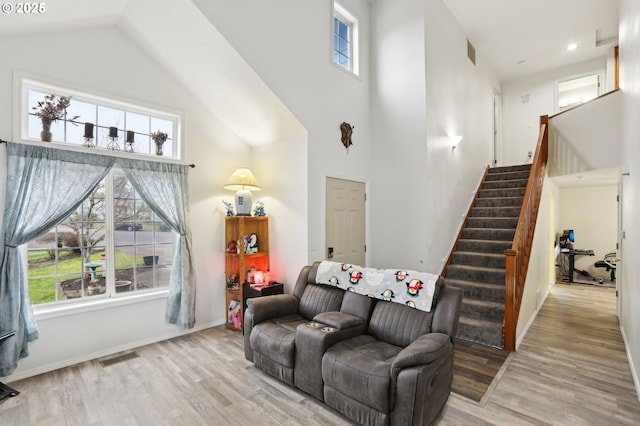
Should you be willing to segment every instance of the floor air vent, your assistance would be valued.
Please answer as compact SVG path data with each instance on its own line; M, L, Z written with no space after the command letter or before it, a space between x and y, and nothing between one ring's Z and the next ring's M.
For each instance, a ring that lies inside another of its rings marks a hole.
M99 362L103 367L107 367L114 364L132 359L139 357L138 353L134 351L123 352L119 353L106 357L100 359Z

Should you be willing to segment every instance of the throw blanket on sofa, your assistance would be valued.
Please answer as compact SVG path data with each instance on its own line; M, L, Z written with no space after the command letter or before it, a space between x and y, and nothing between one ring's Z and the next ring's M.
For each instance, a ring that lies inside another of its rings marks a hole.
M425 311L430 312L433 304L434 293L436 288L437 275L407 270L365 268L354 265L328 261L322 261L318 267L316 278L316 282L336 286L345 290L376 298L405 304L411 307Z

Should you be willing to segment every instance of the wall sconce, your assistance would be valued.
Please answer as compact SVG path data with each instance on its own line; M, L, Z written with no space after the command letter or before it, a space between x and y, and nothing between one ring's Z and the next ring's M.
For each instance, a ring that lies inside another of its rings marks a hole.
M236 216L251 216L252 200L251 191L256 191L261 189L250 169L246 168L238 168L232 174L224 186L224 189L236 191L235 198Z
M452 147L452 151L454 151L458 145L462 140L463 139L462 136L450 136L449 138L451 142Z

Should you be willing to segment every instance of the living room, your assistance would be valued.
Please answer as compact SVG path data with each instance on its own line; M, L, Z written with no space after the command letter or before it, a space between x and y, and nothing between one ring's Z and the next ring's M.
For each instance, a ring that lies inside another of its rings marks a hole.
M467 39L442 2L345 1L343 5L358 17L362 36L360 48L360 73L357 78L330 64L331 1L306 4L290 1L265 4L257 2L123 0L112 2L59 2L47 5L46 22L35 16L2 16L13 23L2 30L0 70L5 101L0 103L1 138L17 142L20 136L20 81L22 76L70 89L176 111L183 116L184 162L197 165L190 173L190 204L197 287L195 331L224 323L224 204L234 196L222 187L235 168L249 165L264 188L254 196L263 201L271 223L271 271L289 292L301 266L324 257L324 180L329 176L365 182L368 186L367 263L376 266L438 271L484 167L491 162L492 112L485 107L501 84L479 55L478 67L471 67L465 54L453 55ZM93 309L70 308L36 312L40 335L9 381L193 331L179 329L164 322L166 300L161 297ZM640 344L637 315L631 308L640 298L629 277L636 276L637 266L629 264L621 275L624 312L621 322L626 331L629 356L633 371L640 369ZM623 123L622 146L626 146L626 171L637 170L638 156L630 147L639 131L629 117ZM637 68L637 36L621 34L621 70ZM632 199L625 217L628 258L638 253ZM340 142L339 124L344 121L354 124L353 144L347 151ZM640 13L633 1L621 1L621 28ZM631 93L625 99L624 118L638 109L638 98ZM621 88L632 88L638 77L621 71ZM452 152L446 135L463 134L461 145ZM531 289L531 298L541 289L548 291L547 278ZM534 305L520 320L526 324L538 308Z

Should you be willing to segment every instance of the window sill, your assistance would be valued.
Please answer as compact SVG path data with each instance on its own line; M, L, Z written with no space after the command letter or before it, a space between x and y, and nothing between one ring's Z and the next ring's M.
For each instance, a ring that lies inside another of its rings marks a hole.
M102 299L51 307L34 307L34 316L37 321L41 320L78 314L117 307L146 302L153 300L166 298L168 294L168 289L161 290L128 296Z
M343 72L360 81L362 81L362 80L359 74L351 70L337 64L331 59L331 63L335 68L339 69Z

